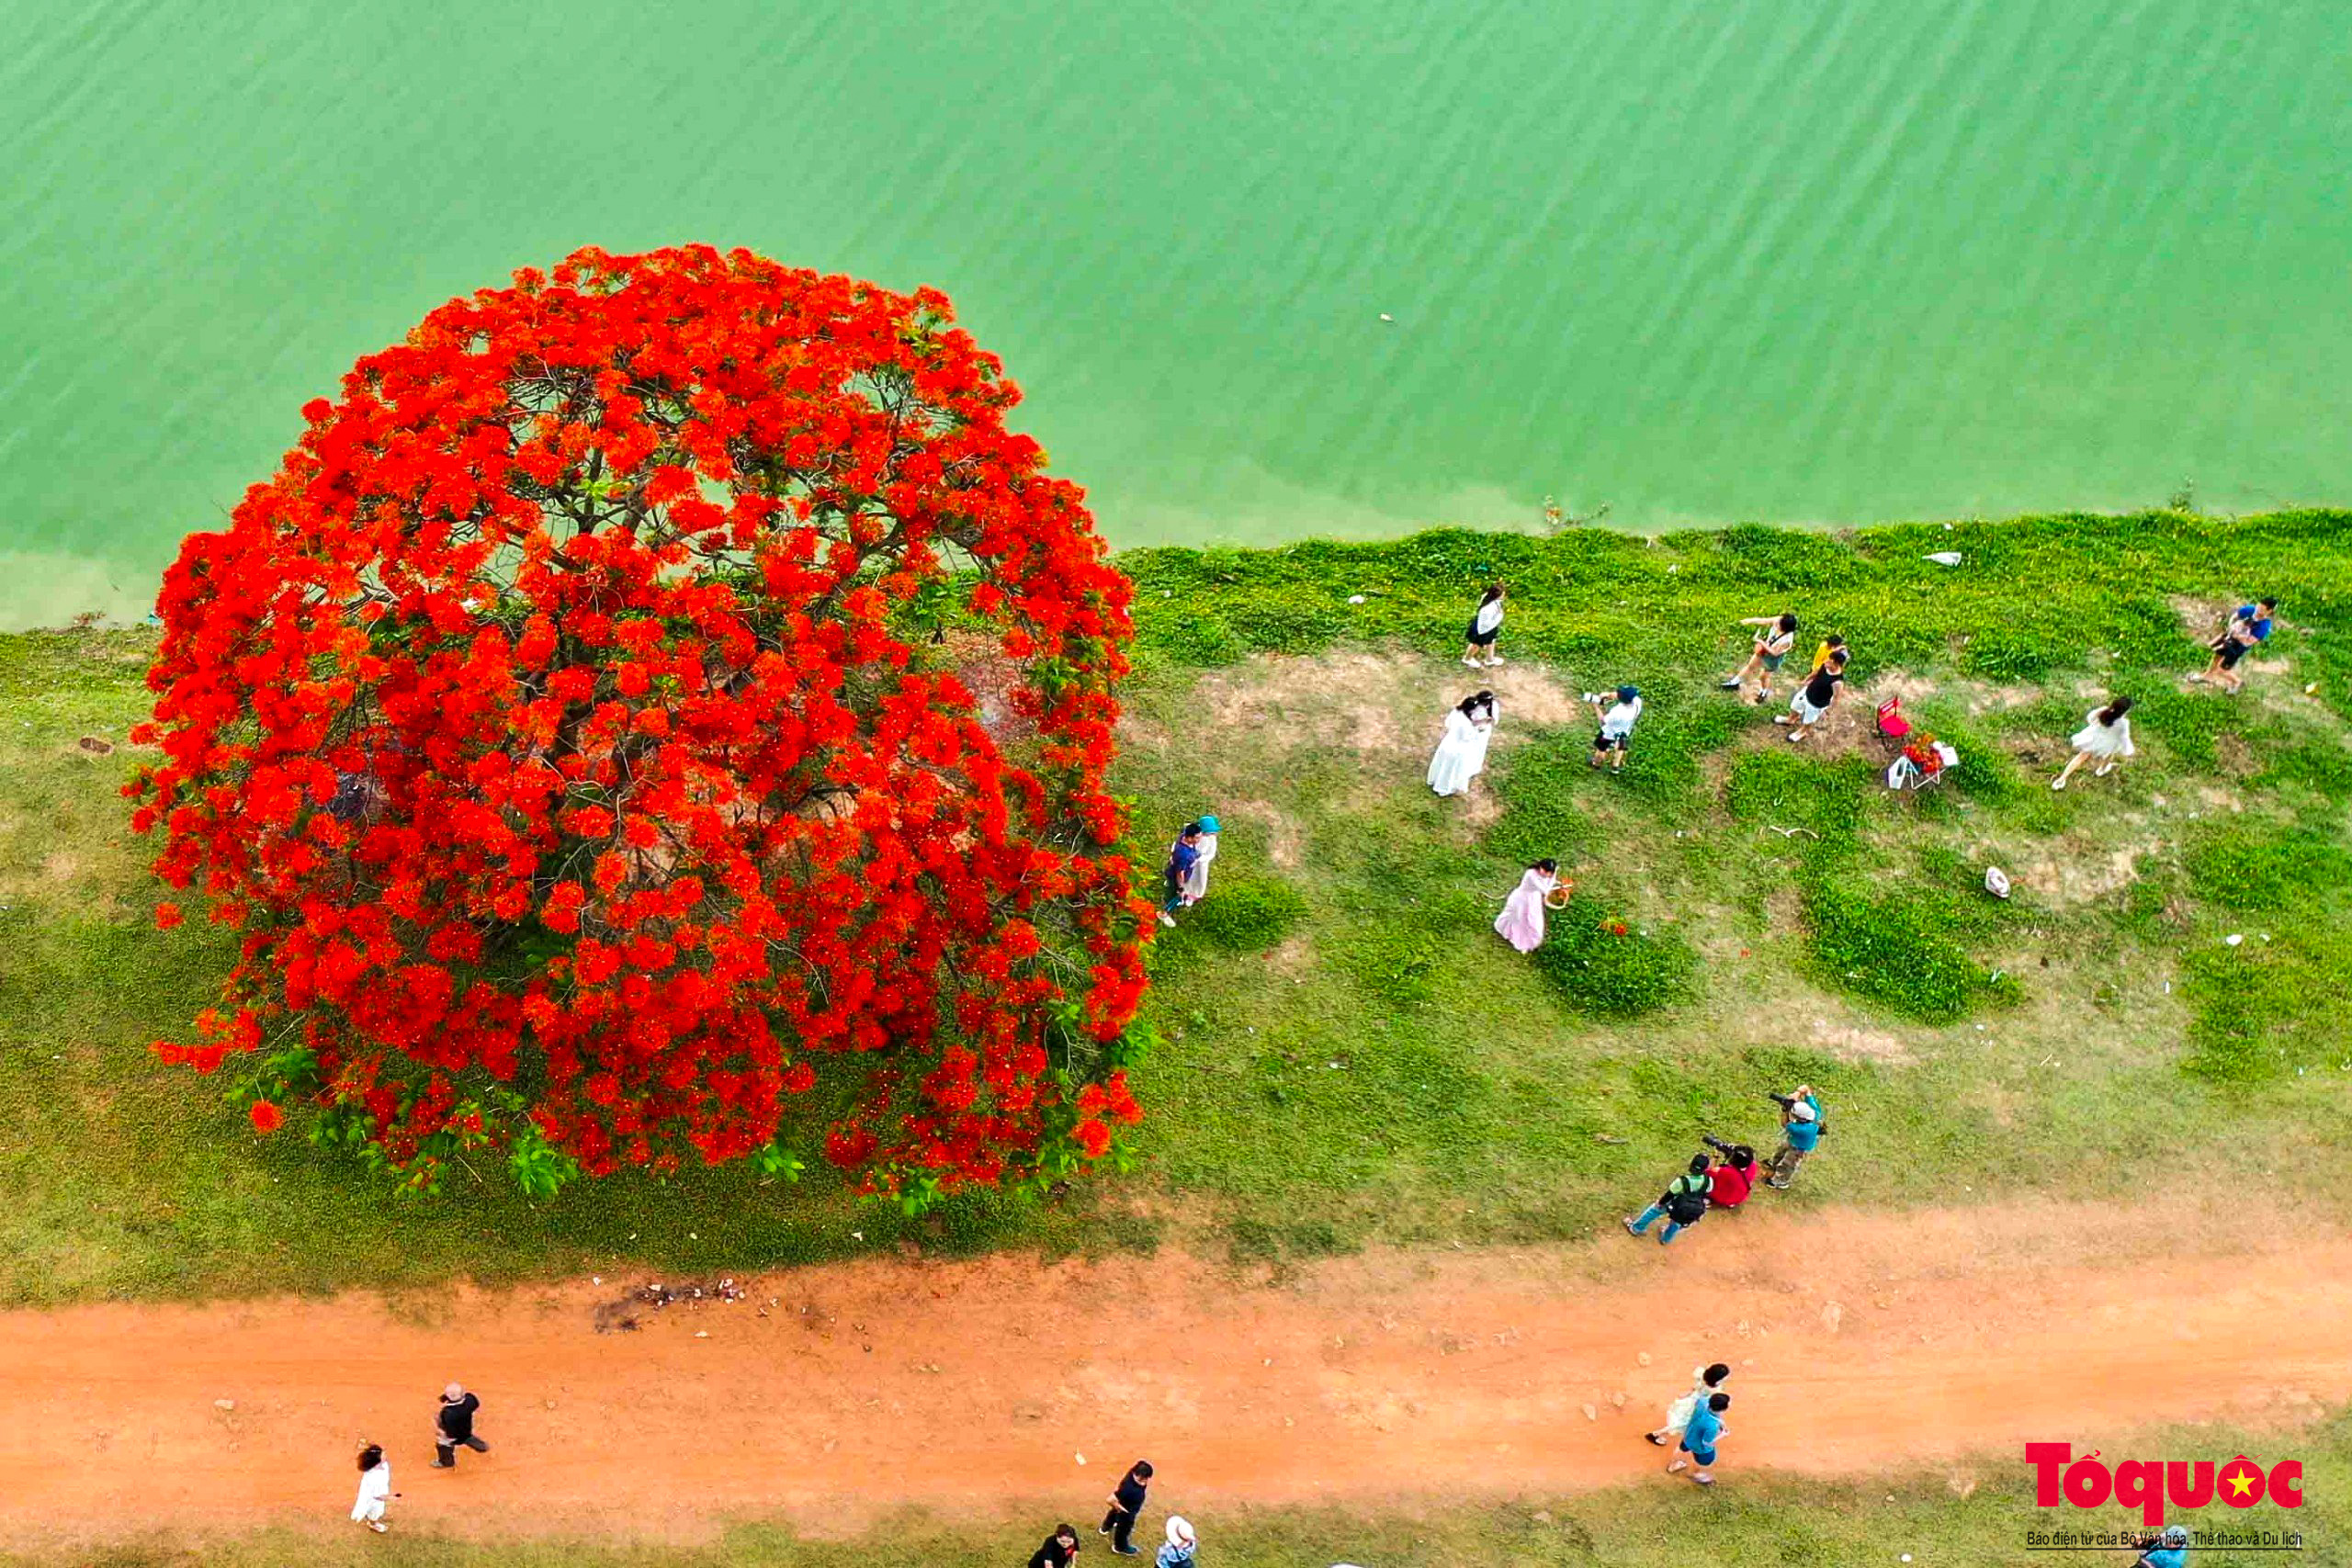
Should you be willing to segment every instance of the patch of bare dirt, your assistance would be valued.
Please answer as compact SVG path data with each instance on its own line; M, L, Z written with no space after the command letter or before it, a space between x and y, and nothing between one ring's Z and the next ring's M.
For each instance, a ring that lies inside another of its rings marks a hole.
M2175 610L2188 634L2199 641L2210 642L2222 631L2235 604L2231 601L2218 598L2177 594L2168 596L2168 602Z
M1265 960L1268 969L1278 976L1295 980L1301 979L1316 966L1312 941L1305 935L1293 935L1267 953Z
M399 1532L712 1537L727 1519L754 1513L839 1533L909 1507L1051 1517L1098 1498L1125 1461L1147 1452L1186 1508L1494 1497L1654 1480L1659 1460L1639 1437L1700 1362L1732 1363L1741 1464L1826 1475L1999 1451L2054 1431L2113 1450L2137 1428L2214 1420L2292 1429L2352 1394L2352 1235L2234 1224L2231 1193L1881 1213L1781 1208L1770 1193L1662 1249L1614 1235L1586 1244L1430 1254L1384 1251L1288 1269L1271 1286L1191 1259L868 1261L745 1280L739 1299L652 1306L633 1280L491 1293L457 1286L433 1322L402 1319L374 1295L0 1314L0 1545L138 1535L163 1518L204 1531L289 1523L344 1532L360 1440L388 1445ZM480 1393L489 1453L435 1475L425 1428L436 1390L454 1375ZM595 1336L594 1308L624 1298L639 1314L637 1331ZM2150 1278L2197 1280L2195 1290L2150 1290Z
M1221 818L1260 827L1265 831L1267 859L1276 868L1290 869L1301 863L1304 842L1304 831L1294 818L1271 803L1261 800L1236 801L1221 812Z
M2006 684L1960 678L1933 679L1899 671L1881 675L1860 696L1866 696L1874 720L1876 705L1890 696L1899 697L1906 705L1928 699L1960 702L1970 715L2031 705L2041 701L2045 694L2041 686L2024 682Z
M1811 1042L1814 1046L1843 1059L1870 1061L1891 1066L1908 1066L1917 1059L1905 1042L1892 1033L1834 1022L1817 1016L1811 1021Z
M1526 727L1570 724L1583 713L1572 690L1545 666L1519 663L1476 671L1408 654L1339 650L1310 656L1263 655L1202 677L1189 705L1207 733L1251 730L1296 745L1342 747L1368 756L1422 753L1435 748L1448 709L1481 689L1496 693L1498 714L1496 745L1512 744Z
M2005 866L2016 885L2052 905L2069 905L2085 903L2112 895L2138 879L2138 861L2163 847L2160 840L2152 840L2094 852L2060 852ZM2070 789L2079 787L2084 780L2080 774Z

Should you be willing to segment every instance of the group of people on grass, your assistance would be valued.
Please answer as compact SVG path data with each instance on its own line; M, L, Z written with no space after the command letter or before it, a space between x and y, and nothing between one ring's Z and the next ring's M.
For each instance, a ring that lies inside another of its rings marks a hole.
M1495 692L1480 689L1448 711L1442 737L1426 771L1426 784L1439 796L1465 795L1483 769L1500 709ZM1804 678L1795 682L1785 711L1773 716L1791 744L1804 743L1833 711L1853 655L1843 637L1830 633L1816 647ZM1798 645L1801 624L1793 611L1743 619L1739 625L1751 630L1751 651L1744 663L1720 679L1719 687L1759 706L1773 700L1773 683ZM2086 764L2096 776L2107 776L2135 751L2128 716L2134 704L2130 696L2118 695L2086 714L2085 726L2071 737L2069 760L2051 787L2062 792ZM2278 605L2276 597L2266 596L2237 605L2210 643L2211 663L2189 681L2216 682L2233 694L2242 688L2241 664L2246 653L2269 639ZM1645 704L1639 688L1627 682L1608 693L1582 693L1597 721L1589 765L1622 774ZM1498 649L1508 593L1503 584L1487 586L1467 630L1463 663L1476 669L1503 663ZM1942 764L1929 757L1931 738L1920 737L1904 752L1931 773Z
M1762 1184L1785 1191L1808 1156L1815 1151L1827 1125L1818 1093L1808 1084L1799 1084L1789 1095L1770 1097L1781 1106L1781 1145L1760 1167L1750 1146L1727 1143L1709 1135L1702 1139L1717 1155L1694 1154L1686 1171L1673 1179L1659 1198L1642 1212L1621 1222L1631 1235L1644 1235L1656 1222L1666 1221L1657 1238L1660 1246L1667 1245L1713 1210L1736 1210L1747 1200L1761 1173Z
M1148 1486L1156 1472L1150 1461L1139 1460L1130 1467L1107 1499L1109 1507L1097 1533L1110 1538L1113 1553L1138 1557L1142 1550L1133 1544L1132 1536L1147 1501ZM1193 1568L1198 1545L1195 1530L1188 1519L1173 1515L1165 1522L1164 1541L1156 1553L1156 1568ZM1068 1568L1081 1550L1078 1528L1066 1522L1057 1526L1028 1561L1027 1568Z

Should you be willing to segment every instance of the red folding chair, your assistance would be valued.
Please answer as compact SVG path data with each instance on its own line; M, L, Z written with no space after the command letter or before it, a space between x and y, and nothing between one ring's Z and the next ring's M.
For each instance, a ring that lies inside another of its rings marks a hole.
M1902 714L1899 697L1890 696L1879 705L1877 710L1877 728L1880 734L1889 739L1900 740L1911 734L1913 726Z

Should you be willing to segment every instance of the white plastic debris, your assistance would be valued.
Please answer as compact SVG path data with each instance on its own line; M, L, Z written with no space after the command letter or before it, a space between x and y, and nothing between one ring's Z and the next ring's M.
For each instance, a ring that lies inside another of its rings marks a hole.
M1347 603L1352 605L1366 604L1366 596L1359 593L1348 596Z
M2233 932L2224 937L2225 944L2233 948L2241 945L2244 940L2243 934Z
M1984 874L1984 885L1987 892L1999 898L2007 899L2011 895L2011 882L2007 874L1999 866L1988 866Z
M1379 314L1379 320L1384 322L1393 322L1395 319L1392 314L1384 311Z
M1962 553L1955 551L1939 551L1928 554L1922 558L1950 568L1955 568L1961 564L1963 558Z

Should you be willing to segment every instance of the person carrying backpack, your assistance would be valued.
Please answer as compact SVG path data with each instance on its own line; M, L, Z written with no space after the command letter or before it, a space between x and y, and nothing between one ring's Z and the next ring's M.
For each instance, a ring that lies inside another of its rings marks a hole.
M1663 1194L1639 1215L1626 1218L1622 1222L1629 1234L1638 1236L1645 1235L1649 1225L1662 1217L1668 1222L1656 1238L1661 1246L1669 1244L1682 1231L1704 1217L1712 1187L1708 1156L1703 1153L1693 1156L1686 1173L1674 1179Z
M1782 1145L1765 1164L1766 1184L1776 1190L1786 1190L1804 1159L1815 1149L1826 1127L1820 1102L1811 1086L1801 1084L1788 1096L1770 1096L1781 1108Z

